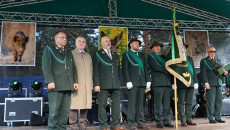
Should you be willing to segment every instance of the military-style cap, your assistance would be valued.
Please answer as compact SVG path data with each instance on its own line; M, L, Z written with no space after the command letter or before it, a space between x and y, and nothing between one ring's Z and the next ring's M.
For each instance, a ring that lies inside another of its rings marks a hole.
M128 47L131 48L130 45L131 43L135 41L139 42L139 47L141 45L141 41L136 38L132 38L128 44Z
M164 46L157 41L154 41L150 47L151 50L154 46L162 46L160 47Z

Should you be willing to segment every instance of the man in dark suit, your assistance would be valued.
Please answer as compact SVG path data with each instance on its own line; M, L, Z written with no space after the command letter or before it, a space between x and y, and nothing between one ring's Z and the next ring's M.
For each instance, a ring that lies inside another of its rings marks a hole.
M145 88L150 88L151 84L149 80L149 73L147 69L147 65L146 64L144 55L138 51L141 44L141 41L135 38L131 39L128 45L130 49L129 51L123 54L122 63L122 69L125 81L126 81L128 90L128 126L129 126L131 130L142 129L149 129L149 127L145 125L144 124L144 110L143 105L145 90ZM136 125L136 121L137 123L137 128ZM136 113L135 111L136 108Z
M49 110L48 129L51 130L65 130L70 110L71 91L79 89L78 88L78 84L77 73L73 58L71 51L63 47L65 47L67 43L67 41L66 34L62 32L58 32L55 36L55 44L50 46L46 46L43 54L42 63L42 68L46 84L48 84L48 92Z
M161 55L161 49L162 45L157 41L154 41L151 47L150 48L154 51L148 56L148 60L149 66L151 70L152 84L151 89L153 90L154 100L154 112L156 124L157 128L169 127L173 127L174 126L170 124L170 103L171 83L171 77L170 73L166 70L165 66L166 58L164 55Z
M112 122L111 120L110 126L111 130L123 130L123 129L119 127L120 104L120 81L119 77L120 75L119 71L120 67L120 63L119 56L116 54L110 51L111 46L111 42L109 38L110 37L105 36L101 38L101 45L104 48L94 53L93 58L93 75L94 91L99 93L98 94L98 119L100 123L100 129L102 130L106 130L108 125L107 120L108 120L108 116L106 114L106 110L107 100L109 96L109 94L112 101L111 107L112 109Z
M196 74L194 66L193 59L189 56L187 56L187 61L191 76L191 83L189 87L185 86L184 83L177 79L177 83L178 89L177 88L178 96L178 112L179 118L181 122L181 125L184 126L190 125L194 126L198 125L196 123L192 122L192 102L194 89L197 89L198 87L198 83ZM185 53L188 46L187 44L184 44L184 47Z
M212 46L211 45L208 49L208 55L207 57L202 59L200 63L200 67L201 73L202 82L205 83L206 96L207 108L206 108L208 119L210 123L225 123L225 121L221 119L222 98L222 81L217 75L217 74L214 69L216 65L221 65L221 60L215 57L216 49ZM228 73L225 69L221 69L224 74L225 75L229 74Z

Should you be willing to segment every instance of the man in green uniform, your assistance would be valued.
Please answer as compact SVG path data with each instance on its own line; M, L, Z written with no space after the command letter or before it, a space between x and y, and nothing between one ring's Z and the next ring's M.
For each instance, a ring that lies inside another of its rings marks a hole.
M189 56L187 56L187 61L191 76L191 85L188 87L184 85L184 83L179 80L177 80L177 84L178 88L177 90L178 94L178 113L180 121L182 126L192 125L193 126L197 125L196 123L192 122L192 102L194 89L197 89L198 87L197 78L194 66L193 59ZM184 50L186 54L186 50L188 47L188 45L186 44L184 44Z
M208 55L207 57L202 59L200 63L200 67L201 73L202 82L205 83L206 95L207 108L206 108L208 119L210 123L225 123L225 121L221 119L222 98L222 81L217 75L217 74L214 69L216 65L221 65L221 60L215 57L216 49L212 46L211 45L208 49ZM225 73L223 74L226 75L229 73L224 69L221 71Z
M44 50L42 61L42 68L46 84L48 84L48 94L49 110L48 129L51 130L65 130L70 110L71 91L79 89L78 88L78 84L77 73L73 58L71 51L65 48L63 47L65 47L67 43L66 34L62 32L58 32L55 36L55 44L50 46L46 46Z
M166 58L164 55L161 55L161 49L162 45L157 41L154 41L151 47L150 48L154 51L148 57L149 66L151 70L152 84L151 89L153 90L154 100L154 112L156 124L157 128L169 127L173 127L174 126L170 124L170 100L171 82L171 77L170 73L166 70L165 66Z
M120 81L119 77L120 75L119 71L120 67L120 63L119 56L116 54L110 51L111 46L111 42L109 38L110 37L105 36L101 38L101 43L102 47L104 48L94 53L93 58L93 75L94 91L99 93L98 94L98 119L100 123L100 129L102 130L106 130L108 125L107 120L108 120L108 116L106 114L106 110L107 100L109 96L109 94L112 101L111 107L112 109L112 121L110 122L110 126L111 130L123 130L123 129L119 127L120 104Z
M130 49L129 51L123 54L122 63L122 69L125 81L126 81L128 90L128 126L129 126L131 130L142 129L149 129L149 127L145 125L144 124L144 108L143 104L145 92L145 88L150 88L151 84L151 82L149 82L149 75L146 64L144 55L138 51L141 44L141 41L135 38L131 39L128 45ZM136 125L136 121L137 123L137 128ZM136 108L136 113L135 111Z

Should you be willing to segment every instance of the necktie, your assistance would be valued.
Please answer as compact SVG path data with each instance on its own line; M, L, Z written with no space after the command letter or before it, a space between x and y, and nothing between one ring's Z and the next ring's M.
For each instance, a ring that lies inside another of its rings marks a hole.
M110 59L112 59L110 50L106 51L108 52L108 57L109 55Z
M137 56L139 56L138 53L139 52L135 52Z

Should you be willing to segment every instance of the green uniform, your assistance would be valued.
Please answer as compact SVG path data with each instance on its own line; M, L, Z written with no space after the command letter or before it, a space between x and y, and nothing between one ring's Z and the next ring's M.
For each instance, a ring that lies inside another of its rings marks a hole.
M73 84L78 82L76 68L74 63L73 60L72 54L70 50L66 49L59 48L56 44L52 46L46 46L43 53L42 64L42 68L46 84L48 84L54 82L55 84L55 88L50 90L48 90L49 112L48 129L51 130L57 130L66 129L66 125L67 123L70 110L71 91L73 91Z
M185 86L184 83L177 79L177 83L178 101L178 112L179 118L181 122L187 122L192 121L192 103L194 88L194 83L197 83L197 77L195 71L193 60L190 56L187 56L187 60L190 71L191 77L191 83L189 87Z
M166 57L163 55L158 55L155 53L153 53L148 56L148 58L149 66L151 70L151 74L152 80L151 89L153 90L154 100L154 114L155 116L156 124L166 124L170 123L170 100L171 82L171 77L170 73L166 70L165 65Z
M120 72L119 74L120 67L120 63L119 56L116 54L112 53L112 61L106 52L102 49L93 54L93 78L94 86L100 86L100 93L98 93L98 119L100 123L100 129L106 129L108 125L107 120L108 120L108 116L106 115L106 111L107 99L109 95L112 101L111 107L112 109L112 121L110 124L110 128L113 129L117 127L118 127L119 123L120 107L120 78L119 80Z
M124 78L126 82L132 82L133 86L131 89L128 89L128 124L130 127L135 126L136 126L136 122L139 124L144 124L143 119L144 121L144 110L143 105L145 90L146 82L150 81L149 80L149 72L148 72L144 55L142 53L138 53L138 56L141 59L138 61L142 62L142 69L136 60L127 52L123 54L122 63L122 69ZM135 119L135 114L136 113L136 117ZM135 108L136 108L136 112L135 112ZM137 54L135 54L136 55L137 57Z
M217 76L214 70L214 66L217 64L221 64L220 60L216 58L212 59L209 57L205 57L207 58L203 58L200 63L200 67L202 80L203 83L209 83L210 87L210 89L208 90L206 90L206 95L207 109L206 107L207 115L209 120L221 120L221 116L222 100L222 80L219 78Z

